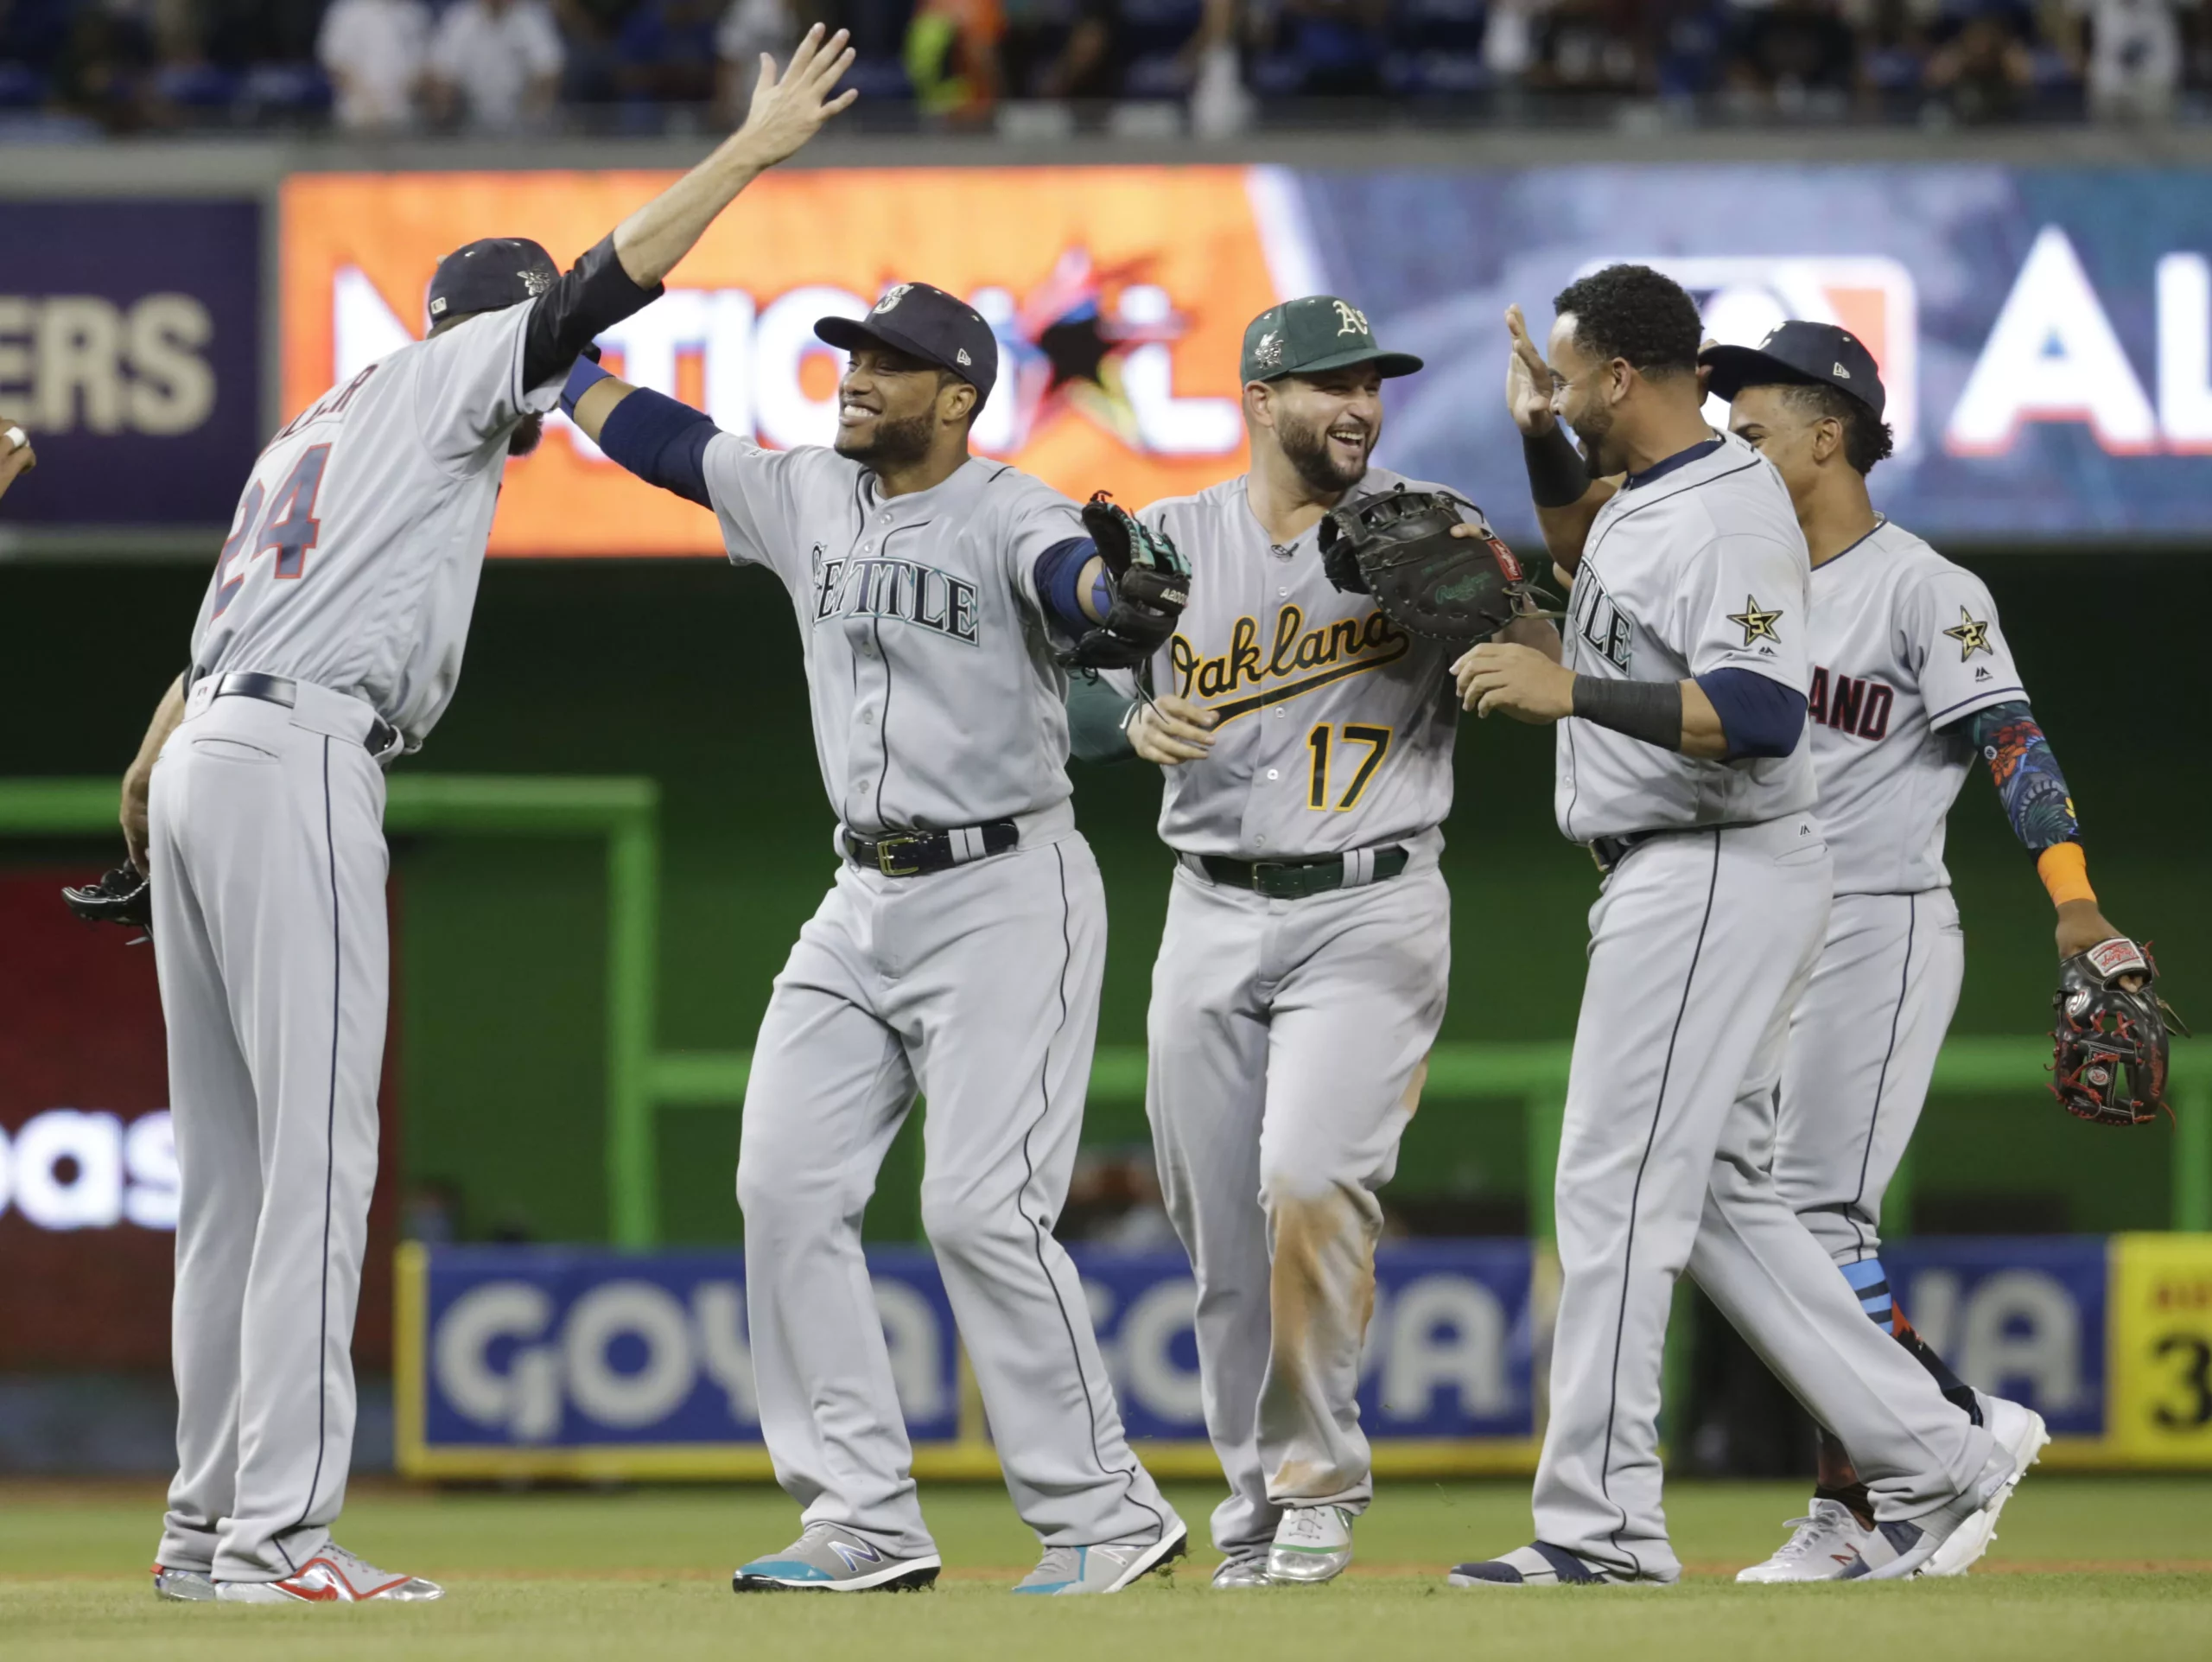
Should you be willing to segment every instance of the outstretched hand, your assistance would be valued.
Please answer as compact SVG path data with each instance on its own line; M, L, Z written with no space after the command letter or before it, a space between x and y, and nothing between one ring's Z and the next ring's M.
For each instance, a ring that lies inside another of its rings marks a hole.
M1553 408L1552 372L1529 334L1522 309L1516 304L1507 307L1505 318L1511 341L1506 372L1506 397L1509 411L1517 428L1525 435L1537 437L1551 430L1556 419Z
M782 162L802 148L829 119L851 105L859 95L855 88L831 96L835 86L856 59L844 29L825 38L824 26L817 22L804 35L779 76L772 57L764 52L748 113L740 134L762 168Z
M22 428L10 425L0 430L0 494L3 494L14 480L36 465L36 457L29 439Z

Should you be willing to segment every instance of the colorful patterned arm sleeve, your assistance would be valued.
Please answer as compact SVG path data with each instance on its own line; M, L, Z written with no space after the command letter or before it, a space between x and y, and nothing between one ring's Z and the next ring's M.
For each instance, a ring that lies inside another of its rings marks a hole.
M1972 741L1986 762L2010 822L2023 844L2032 853L2081 838L2080 828L2067 782L2045 736L2025 701L2013 701L1985 707L1966 718Z

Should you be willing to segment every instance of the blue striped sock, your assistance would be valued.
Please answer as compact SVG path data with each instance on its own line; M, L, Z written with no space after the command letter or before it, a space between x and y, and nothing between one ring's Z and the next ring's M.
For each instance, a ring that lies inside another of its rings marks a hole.
M1887 1330L1893 1325L1893 1304L1887 1274L1878 1258L1872 1258L1840 1267L1843 1277L1857 1296L1865 1313L1878 1325Z

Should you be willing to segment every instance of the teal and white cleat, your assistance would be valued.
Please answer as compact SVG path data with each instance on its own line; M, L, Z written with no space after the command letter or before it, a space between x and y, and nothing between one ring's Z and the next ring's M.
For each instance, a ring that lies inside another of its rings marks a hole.
M168 1602L214 1602L218 1596L215 1584L209 1570L165 1566L157 1562L152 1567L153 1589L156 1598Z
M907 1558L894 1557L842 1526L824 1523L809 1524L798 1541L781 1552L748 1562L734 1572L734 1592L796 1591L834 1593L916 1590L931 1584L940 1573L941 1559L934 1553Z
M1147 1574L1181 1557L1187 1549L1187 1528L1178 1519L1166 1537L1154 1542L1124 1541L1080 1547L1057 1546L1046 1548L1038 1566L1013 1589L1015 1594L1054 1595L1117 1593Z
M1274 1583L1319 1584L1338 1577L1352 1561L1352 1513L1342 1506L1325 1505L1287 1507L1281 1519L1267 1561L1267 1575Z

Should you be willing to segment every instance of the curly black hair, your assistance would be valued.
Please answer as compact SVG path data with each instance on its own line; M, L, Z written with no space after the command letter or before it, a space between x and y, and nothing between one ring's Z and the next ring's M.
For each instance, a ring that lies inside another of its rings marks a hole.
M1662 373L1694 373L1704 328L1695 302L1680 285L1648 266L1617 263L1573 282L1554 298L1554 314L1573 314L1576 321L1574 340L1583 349L1603 360L1622 359L1641 372Z
M1802 411L1816 418L1833 417L1841 424L1844 436L1844 454L1848 465L1863 475L1894 452L1892 428L1878 417L1870 405L1840 387L1823 382L1785 383L1790 401Z

